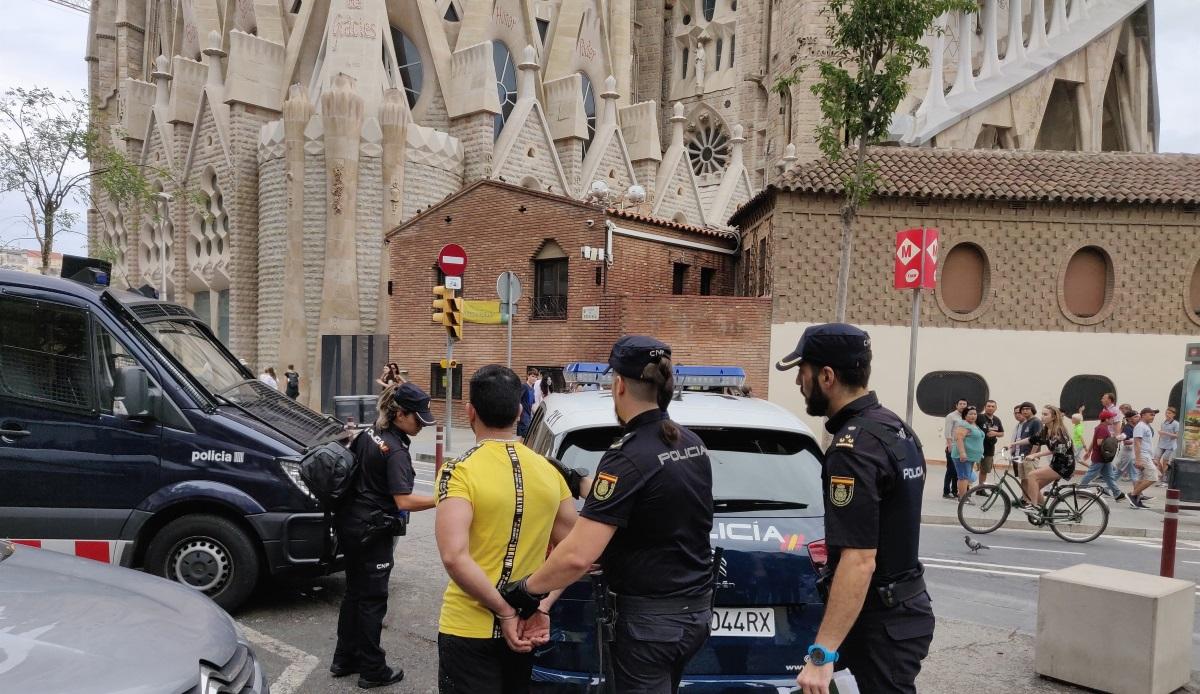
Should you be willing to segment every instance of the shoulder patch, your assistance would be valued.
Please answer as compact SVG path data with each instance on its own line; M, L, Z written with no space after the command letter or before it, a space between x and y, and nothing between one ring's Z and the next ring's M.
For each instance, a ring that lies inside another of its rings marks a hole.
M625 434L619 439L610 446L610 450L613 449L619 449L629 440L637 433L635 432L630 432Z
M854 494L855 481L854 477L831 476L830 480L829 497L832 504L838 507L843 507L849 504L852 499Z
M612 494L618 481L618 476L607 473L600 473L592 484L592 496L599 501L603 501L609 498Z
M848 448L853 449L855 441L854 435L850 433L846 433L839 437L835 443L835 447L842 448Z

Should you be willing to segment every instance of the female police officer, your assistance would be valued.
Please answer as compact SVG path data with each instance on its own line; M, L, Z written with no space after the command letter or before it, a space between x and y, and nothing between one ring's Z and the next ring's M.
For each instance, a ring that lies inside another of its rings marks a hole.
M827 324L807 327L794 351L775 365L779 371L799 367L796 381L806 399L808 415L827 417L826 427L834 441L826 452L823 472L826 536L832 580L821 625L797 682L804 694L827 694L835 663L843 664L856 677L860 691L875 694L915 694L915 679L932 640L934 617L918 557L921 503L925 472L924 458L915 435L895 414L880 405L874 393L867 389L871 360L870 339L865 332L848 324Z
M612 390L614 409L626 433L602 457L577 524L536 572L501 591L510 604L528 618L536 609L548 610L546 594L578 580L599 557L614 598L617 615L612 649L616 691L624 693L664 693L677 691L685 664L698 651L708 637L711 612L712 552L709 538L713 520L712 475L706 448L696 435L671 421L666 410L673 396L674 382L670 347L645 336L625 336L613 346L608 363L615 373Z

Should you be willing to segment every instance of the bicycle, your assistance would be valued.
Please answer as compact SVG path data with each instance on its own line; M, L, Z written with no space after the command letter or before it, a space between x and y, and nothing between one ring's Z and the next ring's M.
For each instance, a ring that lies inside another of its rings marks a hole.
M1088 543L1103 534L1108 524L1109 510L1098 494L1073 484L1060 484L1061 480L1053 482L1045 503L1032 509L1023 509L1029 523L1037 527L1049 526L1056 535L1065 541L1075 543ZM1003 526L1013 507L1018 505L1024 494L1019 476L1014 472L1023 462L1023 455L1011 455L1005 452L1010 464L998 482L974 486L959 500L958 519L964 528L973 534L988 534Z

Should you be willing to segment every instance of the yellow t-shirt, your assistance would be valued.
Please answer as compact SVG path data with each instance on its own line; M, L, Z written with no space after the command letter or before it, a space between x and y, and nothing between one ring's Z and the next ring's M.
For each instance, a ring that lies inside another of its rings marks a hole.
M506 580L517 580L530 574L544 563L558 506L571 495L561 474L544 458L522 444L497 441L485 441L460 458L445 464L440 472L436 491L438 504L450 497L465 499L473 505L473 517L469 533L469 551L472 558L483 570L493 584L499 583L514 532L517 493L516 476L508 448L512 447L518 459L523 501L523 510L513 558L513 567ZM444 594L439 623L439 632L466 638L492 638L500 636L494 615L451 580Z

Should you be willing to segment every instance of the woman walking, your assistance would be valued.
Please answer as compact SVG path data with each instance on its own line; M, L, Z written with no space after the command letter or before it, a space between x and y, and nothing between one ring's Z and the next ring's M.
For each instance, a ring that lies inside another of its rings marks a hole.
M972 503L967 496L967 491L976 478L972 469L983 460L984 431L977 425L978 415L977 407L968 406L963 412L963 421L958 422L954 430L954 459L957 477L957 494L959 499L965 499L964 503Z

